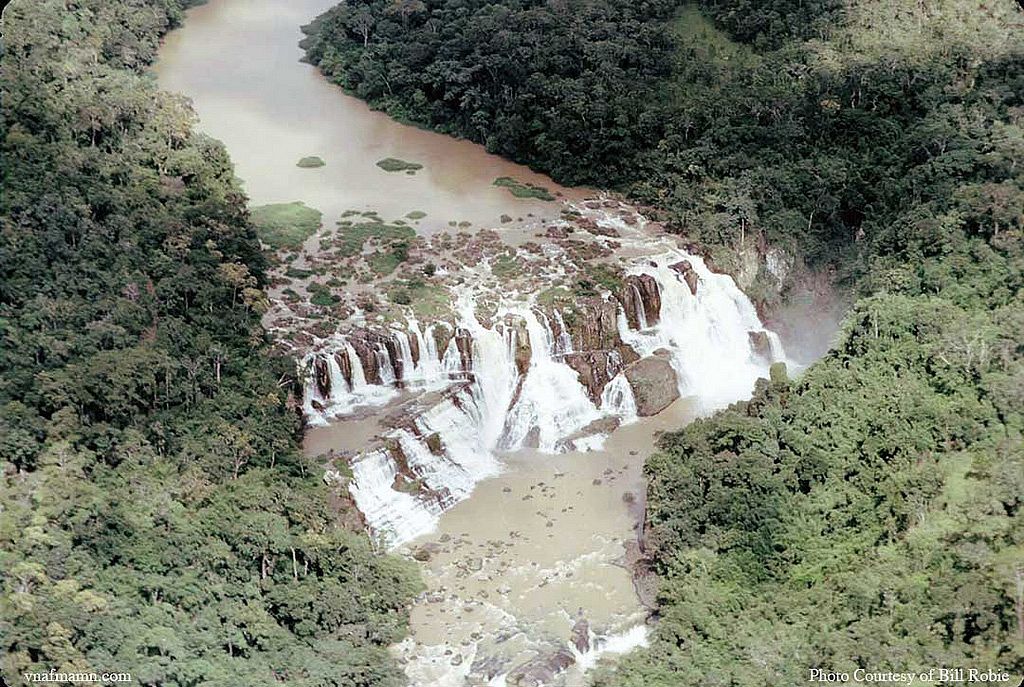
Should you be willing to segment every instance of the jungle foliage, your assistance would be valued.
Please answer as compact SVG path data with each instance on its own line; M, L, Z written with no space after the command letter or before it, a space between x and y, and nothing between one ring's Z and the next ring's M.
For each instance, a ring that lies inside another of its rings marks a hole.
M265 262L229 160L221 145L192 131L194 116L181 98L157 90L147 70L162 34L183 18L180 0L16 1L4 10L2 146L3 193L0 202L0 457L3 473L0 512L0 664L5 684L21 684L24 672L129 672L135 685L305 685L312 687L400 684L399 675L384 647L404 633L404 607L419 585L407 564L375 553L365 535L338 527L340 517L320 479L323 467L303 457L298 447L299 418L293 402L294 364L271 355L259 318L265 307Z
M646 468L650 482L645 541L651 564L660 577L659 620L651 647L627 657L618 671L596 676L598 685L783 685L807 682L810 667L880 670L968 664L1024 673L1024 297L1024 167L1024 17L1012 2L860 0L704 0L698 7L670 2L479 0L353 0L331 10L308 28L307 55L335 82L396 116L466 137L567 181L619 186L710 249L738 252L779 244L812 266L830 270L859 297L832 351L793 382L779 376L760 385L752 399L665 436Z

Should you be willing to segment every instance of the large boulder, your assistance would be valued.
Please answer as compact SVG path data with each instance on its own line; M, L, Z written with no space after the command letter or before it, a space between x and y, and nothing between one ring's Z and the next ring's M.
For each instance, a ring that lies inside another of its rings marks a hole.
M612 416L605 416L593 421L581 429L560 440L556 446L556 450L561 451L575 450L574 443L575 441L596 435L606 435L610 434L619 427L621 421L618 417Z
M521 318L506 321L506 326L512 328L515 332L515 342L514 361L519 374L525 374L528 370L531 364L532 356L532 348L529 333L525 323Z
M685 259L671 265L670 268L680 274L686 283L692 294L696 295L699 277L689 261Z
M617 326L618 307L615 301L595 297L577 303L575 308L564 316L564 322L569 334L575 351L590 351L611 349L622 345ZM549 320L556 337L561 333L561 328L556 317L551 316Z
M584 617L579 617L573 626L571 632L571 642L581 654L585 653L589 650L591 645L590 640L590 629L588 621Z
M664 409L679 397L679 393L676 373L669 362L667 354L657 352L631 364L624 370L624 374L634 393L638 415L643 416L655 415Z
M550 683L554 677L575 663L575 657L568 648L560 648L548 653L541 654L535 658L512 669L507 675L507 684L517 687L538 687Z

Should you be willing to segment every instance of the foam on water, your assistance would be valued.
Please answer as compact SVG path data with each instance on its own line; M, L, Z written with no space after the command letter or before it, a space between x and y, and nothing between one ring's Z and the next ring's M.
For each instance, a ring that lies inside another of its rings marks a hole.
M373 340L377 384L371 384L351 343L342 336L334 340L326 358L331 387L329 397L320 399L315 382L306 386L304 404L310 422L323 422L363 406L386 405L400 390L442 391L442 397L412 420L411 426L384 434L385 446L354 458L351 490L370 527L395 547L433 529L441 512L470 495L476 483L501 471L495 452L531 448L544 452L600 450L608 436L600 432L580 433L595 420L614 415L623 425L637 421L637 403L630 381L609 362L610 379L596 404L591 400L576 371L563 361L575 346L559 310L546 313L526 301L501 303L487 325L477 317L475 294L463 290L455 300L455 322L423 326L413 318ZM681 395L694 398L703 413L749 396L758 377L766 377L772 360L785 359L778 337L764 329L753 306L729 276L711 272L701 258L673 249L659 255L634 259L625 266L627 275L648 275L657 285L660 304L656 321L646 316L644 296L634 283L624 297L631 300L637 328L632 328L621 306L617 322L620 339L642 358L664 349L675 372ZM768 356L754 350L750 339L753 332L767 334ZM443 353L438 350L434 327L444 327L450 339ZM345 354L352 365L351 384L344 379L337 356ZM682 276L690 269L697 278L695 294ZM516 354L528 347L529 361L517 364Z

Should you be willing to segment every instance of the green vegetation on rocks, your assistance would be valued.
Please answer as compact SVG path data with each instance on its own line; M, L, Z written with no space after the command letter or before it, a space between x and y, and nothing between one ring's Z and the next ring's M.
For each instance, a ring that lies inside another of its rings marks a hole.
M556 199L546 188L522 182L510 177L499 177L494 180L493 184L506 189L514 196L518 198L533 198L548 201L552 201Z
M284 249L297 249L320 228L322 215L320 211L309 207L299 200L289 203L271 204L253 207L251 211L252 221L260 240L275 250Z
M423 168L422 164L406 161L400 159L388 157L378 161L375 165L388 172L414 172Z
M397 243L406 243L416 237L414 228L403 225L389 224L379 221L355 223L347 226L339 225L337 236L332 243L337 247L339 256L346 257L356 256L364 251L367 244L382 246L387 246Z

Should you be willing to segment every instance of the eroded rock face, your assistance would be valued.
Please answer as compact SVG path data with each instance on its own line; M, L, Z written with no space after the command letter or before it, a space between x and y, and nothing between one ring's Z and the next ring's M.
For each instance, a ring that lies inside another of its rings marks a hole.
M679 397L679 393L676 373L669 362L667 354L659 352L641 359L627 367L624 373L633 390L638 416L652 416L664 409Z
M388 353L388 357L395 379L400 380L404 379L404 364L402 358L401 349L399 344L396 340L394 336L384 338L383 344Z
M475 676L479 676L489 681L502 672L508 664L506 660L497 656L489 656L476 658L471 665L470 674Z
M352 380L352 363L347 351L339 351L334 354L345 381L351 386Z
M461 367L462 371L470 371L472 364L472 337L469 331L463 328L456 329L455 337L456 345L460 355Z
M313 367L314 379L318 390L323 397L329 397L331 392L331 383L328 365L326 360L318 356Z
M617 324L618 307L614 301L601 299L594 299L583 304L578 311L571 316L565 315L564 320L576 351L590 351L611 349L621 345Z
M604 388L607 384L622 368L621 358L609 351L590 351L564 355L563 362L577 372L580 381L587 390L588 395L593 402L598 403Z
M368 332L360 331L349 337L349 342L355 350L368 384L382 384L377 353L380 336Z
M661 304L659 287L655 278L647 274L629 275L625 277L623 288L617 296L624 310L629 326L633 329L639 329L641 324L641 310L647 326L653 326L659 321Z
M454 334L453 330L443 326L437 326L432 329L432 334L438 355L438 359L442 360L447 349L449 342Z
M559 441L557 445L558 450L573 450L573 442L591 436L601 434L607 435L611 433L620 426L621 422L620 418L613 416L606 416L595 420L579 430Z
M683 278L692 294L696 296L699 277L693 268L689 260L682 260L671 265L670 268L680 274Z
M590 398L595 404L599 403L603 389L611 379L639 357L633 349L623 343L619 335L617 322L618 306L615 300L593 299L580 305L576 311L563 317L566 329L571 339L573 352L564 354L562 361L576 371ZM557 317L550 319L556 338L561 332Z
M508 325L514 328L516 334L515 339L515 353L514 360L516 368L520 374L525 374L530 367L532 352L530 337L525 325L521 320L517 320Z
M575 658L569 648L560 648L550 653L542 654L531 660L512 669L507 675L507 684L516 687L538 687L550 683L554 677L575 663Z
M410 352L412 361L414 365L419 365L420 356L419 343L417 337L413 336L409 336L408 339L410 347Z

